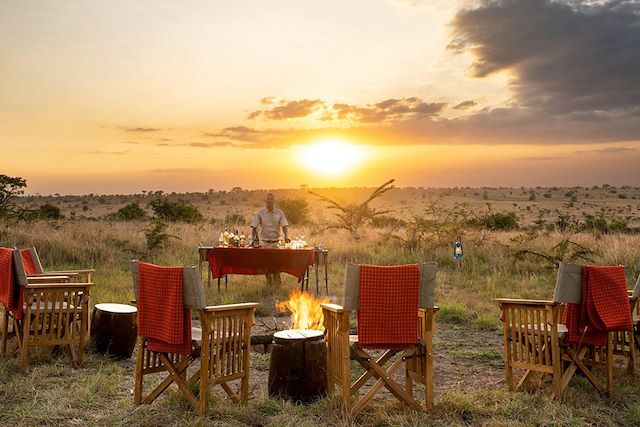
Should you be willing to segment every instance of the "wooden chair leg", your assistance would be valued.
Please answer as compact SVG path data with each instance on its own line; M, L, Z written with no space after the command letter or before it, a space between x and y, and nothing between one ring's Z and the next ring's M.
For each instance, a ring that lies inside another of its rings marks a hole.
M144 340L142 337L138 337L136 346L137 348L136 366L135 379L134 402L135 405L140 405L142 402L143 376L144 360Z
M2 346L2 354L6 359L7 353L8 340L9 328L9 315L8 311L5 307L3 311L2 333L3 331Z
M22 337L21 342L20 349L21 371L22 373L26 373L28 369L28 356L29 336L29 332L30 322L29 315L28 311L26 316L22 319L23 327Z

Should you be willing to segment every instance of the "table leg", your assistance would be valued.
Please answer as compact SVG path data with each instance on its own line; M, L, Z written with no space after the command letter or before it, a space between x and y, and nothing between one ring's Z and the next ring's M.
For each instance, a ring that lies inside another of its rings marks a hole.
M327 297L329 295L328 280L328 252L324 254L324 258L325 278L325 285L326 293Z

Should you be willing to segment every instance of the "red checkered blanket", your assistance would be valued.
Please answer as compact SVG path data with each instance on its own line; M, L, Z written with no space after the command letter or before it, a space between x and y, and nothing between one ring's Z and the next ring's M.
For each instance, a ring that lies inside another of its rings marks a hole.
M24 303L24 294L17 281L14 270L13 249L9 248L0 247L0 303L4 305L15 318L22 319L23 313L22 307Z
M568 304L564 315L568 330L567 340L571 343L580 343L603 346L607 344L607 331L629 331L633 328L627 293L624 266L582 266L582 304Z
M416 344L418 340L418 309L420 278L420 271L418 264L395 266L382 266L360 265L360 306L357 314L358 322L358 345L364 348L407 348Z
M191 311L184 308L183 299L183 269L179 267L163 267L147 263L141 262L138 265L138 335L148 338L147 348L152 351L185 354L191 354Z
M37 274L38 273L35 262L32 256L31 249L20 249L20 253L25 271L26 274L29 275Z

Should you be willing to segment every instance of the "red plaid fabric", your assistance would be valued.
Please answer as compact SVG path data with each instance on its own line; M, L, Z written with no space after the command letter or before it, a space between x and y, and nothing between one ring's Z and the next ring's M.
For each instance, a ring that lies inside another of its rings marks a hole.
M623 266L582 266L582 304L568 304L565 313L565 320L568 330L567 340L571 343L580 343L603 346L607 344L607 331L630 331L632 327L632 321L629 307L624 270Z
M183 299L183 267L163 267L147 263L141 262L138 265L138 335L148 339L147 348L152 351L185 354L191 354L191 311L184 308Z
M230 274L253 275L282 272L290 274L298 278L298 282L302 281L306 269L315 263L316 257L314 249L302 249L298 250L273 248L231 248L215 247L209 251L207 258L214 279Z
M14 269L13 249L9 248L0 247L0 302L18 320L22 319L23 314L24 294L16 280Z
M38 272L37 268L30 249L20 249L20 253L25 271L26 274L29 275L37 274Z
M360 307L357 313L358 327L358 346L365 348L407 348L416 344L418 340L418 309L420 278L420 270L417 264L394 266L382 266L360 265Z

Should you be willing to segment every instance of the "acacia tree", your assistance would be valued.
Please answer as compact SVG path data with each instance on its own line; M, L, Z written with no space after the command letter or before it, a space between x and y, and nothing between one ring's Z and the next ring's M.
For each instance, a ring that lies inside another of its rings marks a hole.
M0 217L7 216L12 212L15 206L12 201L12 199L24 193L23 187L26 187L26 180L20 177L10 177L0 173Z
M358 232L362 226L371 221L374 217L382 215L390 212L390 210L377 210L368 206L372 201L393 188L394 179L391 179L373 191L366 201L359 204L349 204L343 205L323 195L307 190L311 194L328 203L330 209L337 210L336 216L338 221L337 223L328 227L328 228L346 229L355 240L360 237Z

